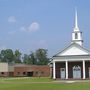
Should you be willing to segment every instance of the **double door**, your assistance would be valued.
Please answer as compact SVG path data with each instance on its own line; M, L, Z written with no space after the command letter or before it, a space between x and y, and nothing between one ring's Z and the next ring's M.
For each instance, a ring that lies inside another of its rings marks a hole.
M65 68L60 68L60 75L61 79L65 79Z
M74 66L73 69L73 79L81 79L81 67L79 66Z

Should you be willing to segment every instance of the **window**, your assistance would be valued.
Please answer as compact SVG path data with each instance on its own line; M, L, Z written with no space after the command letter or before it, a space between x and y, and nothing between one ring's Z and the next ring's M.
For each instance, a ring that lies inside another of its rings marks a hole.
M38 71L36 71L36 74L38 74Z
M75 71L79 71L81 69L80 66L74 66L73 69Z
M20 72L17 72L18 75L20 75Z
M78 35L79 34L75 33L75 39L78 39Z
M42 74L44 74L43 70L41 73Z
M1 72L1 74L4 74L4 72Z
M23 75L26 75L26 72L23 72Z

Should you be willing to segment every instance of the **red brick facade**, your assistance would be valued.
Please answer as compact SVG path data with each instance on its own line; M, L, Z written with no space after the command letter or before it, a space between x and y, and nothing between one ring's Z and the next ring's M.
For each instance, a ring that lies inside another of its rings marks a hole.
M42 77L46 77L50 76L50 67L47 65L40 66L34 65L28 65L24 66L18 66L14 68L14 76L27 76L40 77L41 76Z
M3 77L10 76L12 77L15 76L13 77L18 76L23 76L36 77L49 77L50 75L50 69L49 65L38 65L40 66L36 65L31 65L19 64L21 65L17 64L12 66L14 67L14 68L12 72L11 71L5 72L0 72L0 76L2 77L3 75Z

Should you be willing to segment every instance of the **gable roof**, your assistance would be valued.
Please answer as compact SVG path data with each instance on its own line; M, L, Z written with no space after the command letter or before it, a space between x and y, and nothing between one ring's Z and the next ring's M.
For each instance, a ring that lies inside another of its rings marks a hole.
M78 55L90 55L90 51L84 48L78 44L77 43L73 43L71 44L66 48L60 52L53 56L54 57L61 56L65 56Z

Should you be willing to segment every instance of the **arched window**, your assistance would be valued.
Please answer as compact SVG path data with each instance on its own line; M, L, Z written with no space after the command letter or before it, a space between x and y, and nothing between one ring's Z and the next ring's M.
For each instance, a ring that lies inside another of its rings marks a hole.
M77 71L81 69L81 67L77 65L73 67L73 70Z
M78 35L79 34L75 33L75 39L78 39Z

